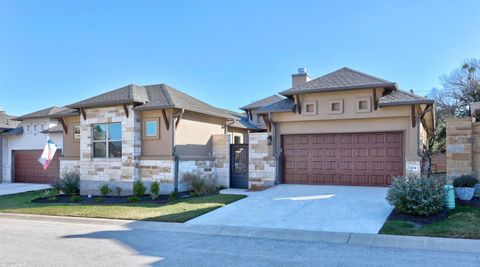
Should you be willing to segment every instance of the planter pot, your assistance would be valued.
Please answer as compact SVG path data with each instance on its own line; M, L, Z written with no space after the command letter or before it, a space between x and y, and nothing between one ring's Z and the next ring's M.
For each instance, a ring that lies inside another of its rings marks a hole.
M457 196L460 200L465 200L467 201L472 199L474 195L475 191L475 188L473 187L455 187L455 192Z
M475 197L479 197L480 199L480 183L479 183L475 185L475 195L474 193Z

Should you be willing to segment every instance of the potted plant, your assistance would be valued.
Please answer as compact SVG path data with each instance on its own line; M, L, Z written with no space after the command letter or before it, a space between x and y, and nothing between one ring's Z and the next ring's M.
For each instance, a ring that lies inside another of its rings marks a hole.
M477 178L471 175L463 175L454 179L453 183L457 197L462 200L470 200L473 198L475 191L475 186L478 182Z

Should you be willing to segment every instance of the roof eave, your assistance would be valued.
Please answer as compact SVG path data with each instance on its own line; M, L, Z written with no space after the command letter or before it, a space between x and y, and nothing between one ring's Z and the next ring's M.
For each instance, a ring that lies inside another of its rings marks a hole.
M408 105L428 104L434 104L435 102L436 101L432 100L426 99L428 100L424 100L406 101L401 101L390 103L379 103L379 107L397 106Z
M380 84L374 84L362 85L350 86L334 87L328 88L310 89L300 90L288 89L279 93L280 94L287 97L298 94L312 93L325 92L342 91L359 89L378 88L392 88L395 90L399 89L398 88L396 83L384 83Z
M117 100L113 101L108 101L97 103L86 103L84 104L80 103L76 103L69 105L65 106L68 108L74 109L85 108L89 108L106 107L118 105L127 104L132 104L143 103L141 104L145 103L141 101L123 100Z

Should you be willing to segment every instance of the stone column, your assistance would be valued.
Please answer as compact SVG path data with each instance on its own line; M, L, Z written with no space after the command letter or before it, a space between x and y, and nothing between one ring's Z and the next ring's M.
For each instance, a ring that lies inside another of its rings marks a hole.
M265 133L249 133L249 188L253 190L267 188L273 186L275 183L275 160L273 156L269 152L268 137L269 133L263 132Z
M230 139L229 135L225 134L217 134L212 136L212 153L215 158L215 164L217 179L217 185L222 186L229 188L230 186L230 161L229 163L230 157Z
M471 118L452 118L447 120L447 137L446 141L447 153L447 180L450 181L457 176L465 174L472 174L472 123Z
M472 165L474 174L476 174L478 178L479 176L480 178L480 122L474 122L472 127L473 131L473 144L472 153L473 151L472 160L473 160Z

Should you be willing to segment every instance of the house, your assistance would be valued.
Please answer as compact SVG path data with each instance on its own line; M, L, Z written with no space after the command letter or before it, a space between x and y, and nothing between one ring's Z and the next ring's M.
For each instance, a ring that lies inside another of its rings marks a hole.
M51 107L37 111L18 117L9 117L8 122L9 128L5 129L1 134L3 146L2 169L2 182L6 183L11 182L36 183L53 183L59 177L59 158L61 154L63 140L61 132L53 132L52 129L58 124L57 120L48 117L52 114L57 113L66 109L59 107ZM48 169L44 171L42 166L38 161L45 145L47 136L46 132L49 132L49 136L57 146L58 150Z
M124 194L131 194L133 181L141 180L147 184L154 179L160 181L161 193L169 193L175 190L186 191L187 185L183 180L183 173L195 172L201 175L214 178L219 186L229 187L230 155L230 143L245 143L248 139L248 132L259 130L242 114L214 107L165 84L139 86L133 84L68 105L69 111L52 114L50 118L58 120L63 127L63 155L60 160L61 171L78 169L80 173L80 189L82 194L98 194L99 184L107 183L113 189L119 186Z
M279 93L286 98L252 112L263 116L268 132L261 136L252 134L250 140L250 154L255 153L263 156L254 158L250 156L249 186L267 187L279 183L386 186L391 183L392 176L399 175L420 174L423 152L428 144L427 140L434 132L434 101L399 89L396 83L379 78L348 68L340 69L312 80L303 67L297 74L292 75L292 87Z

